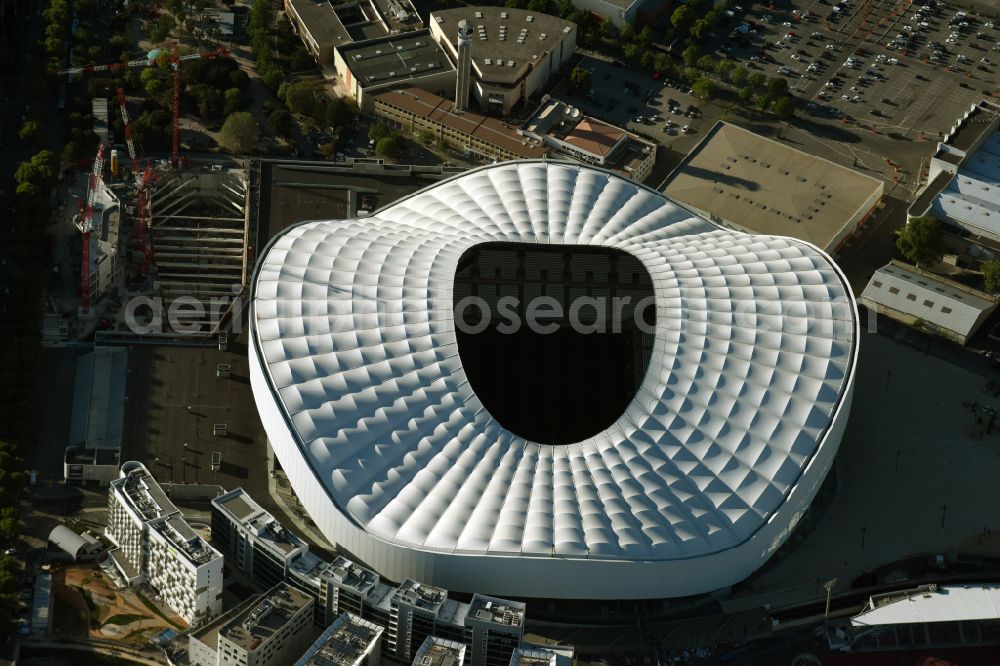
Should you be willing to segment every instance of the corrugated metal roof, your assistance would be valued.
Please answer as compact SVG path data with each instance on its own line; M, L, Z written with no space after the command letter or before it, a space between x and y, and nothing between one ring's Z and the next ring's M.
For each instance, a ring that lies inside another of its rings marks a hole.
M896 264L889 264L876 271L861 295L862 300L869 299L875 303L921 319L941 328L966 336L970 335L981 313L993 306L993 302L962 290L950 284L910 270Z

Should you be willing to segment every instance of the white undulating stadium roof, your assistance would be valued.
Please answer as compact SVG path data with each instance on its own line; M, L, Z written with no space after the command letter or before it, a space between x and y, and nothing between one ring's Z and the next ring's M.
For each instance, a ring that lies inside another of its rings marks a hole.
M303 222L272 240L256 271L252 319L252 386L269 439L299 498L327 538L394 581L409 577L451 589L529 597L576 598L649 598L703 593L740 581L761 565L788 536L829 470L846 422L856 360L857 310L842 273L822 251L798 240L724 230L650 190L603 170L558 162L524 161L484 167L430 187L362 219ZM608 246L630 253L641 261L654 281L657 334L647 376L627 409L609 429L576 444L553 446L526 441L501 427L484 408L466 379L455 341L452 296L457 261L470 246L493 241Z

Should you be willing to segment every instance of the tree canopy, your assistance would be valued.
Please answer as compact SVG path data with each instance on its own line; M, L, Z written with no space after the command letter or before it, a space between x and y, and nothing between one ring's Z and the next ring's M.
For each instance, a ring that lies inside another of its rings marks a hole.
M247 154L257 142L259 134L259 126L251 114L243 111L238 111L230 115L221 128L219 140L224 147L237 154Z
M992 260L982 264L982 271L984 279L984 286L986 291L990 293L996 293L1000 292L1000 260Z
M936 265L944 254L943 231L940 222L932 216L926 215L910 219L902 229L897 232L896 244L901 253L908 259L921 266L926 267Z

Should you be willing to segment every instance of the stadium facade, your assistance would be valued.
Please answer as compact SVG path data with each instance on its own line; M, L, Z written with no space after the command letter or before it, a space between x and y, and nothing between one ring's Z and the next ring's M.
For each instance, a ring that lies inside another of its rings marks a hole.
M854 381L859 330L856 306L845 277L828 256L808 243L785 237L751 235L719 227L649 189L599 168L549 161L520 161L484 167L436 184L361 219L303 222L275 237L263 253L254 278L250 357L252 390L273 450L303 505L327 539L393 581L411 578L452 590L531 598L625 599L684 596L712 591L742 580L767 561L799 522L829 470L846 426ZM462 368L454 312L456 270L466 250L495 242L613 248L638 258L652 279L656 321L648 367L630 404L612 425L579 442L554 446L529 441L502 427L478 398Z

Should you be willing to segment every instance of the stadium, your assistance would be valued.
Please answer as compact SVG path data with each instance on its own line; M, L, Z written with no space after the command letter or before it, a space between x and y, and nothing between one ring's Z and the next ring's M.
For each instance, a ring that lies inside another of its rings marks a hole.
M455 591L550 599L632 599L678 597L714 591L749 577L787 539L831 468L847 421L855 373L859 330L856 306L843 274L823 251L792 238L752 235L722 228L646 188L601 169L551 161L519 161L483 167L440 182L362 218L301 222L270 241L255 270L251 316L251 385L275 457L314 522L330 542L393 581L411 578Z

